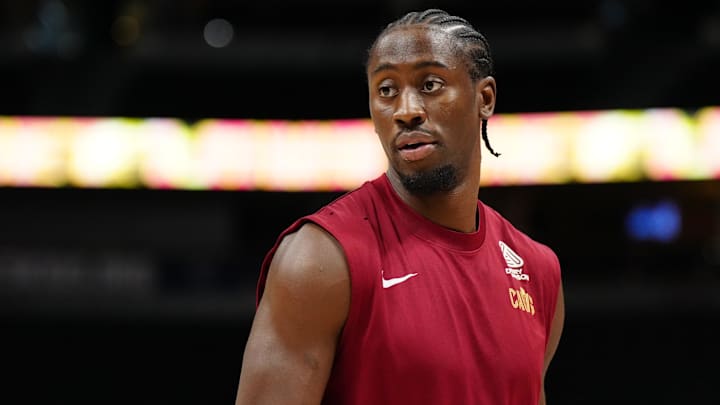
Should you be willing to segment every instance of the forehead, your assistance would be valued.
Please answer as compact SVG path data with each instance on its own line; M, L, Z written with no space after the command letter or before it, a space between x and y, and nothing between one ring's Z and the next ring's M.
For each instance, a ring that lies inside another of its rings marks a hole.
M463 62L458 51L458 45L450 35L438 29L426 26L415 25L406 27L398 27L383 35L377 42L370 55L368 69L370 73L379 65L395 65L416 63L420 61L427 61L440 62L451 68L455 68Z

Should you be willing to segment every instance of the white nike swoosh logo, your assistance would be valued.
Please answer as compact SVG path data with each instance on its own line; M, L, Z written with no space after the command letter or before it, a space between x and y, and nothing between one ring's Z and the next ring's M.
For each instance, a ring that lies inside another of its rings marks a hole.
M389 288L393 286L404 282L413 277L418 275L420 273L411 273L401 277L399 277L387 279L384 278L384 269L381 273L382 280L382 284L383 288Z

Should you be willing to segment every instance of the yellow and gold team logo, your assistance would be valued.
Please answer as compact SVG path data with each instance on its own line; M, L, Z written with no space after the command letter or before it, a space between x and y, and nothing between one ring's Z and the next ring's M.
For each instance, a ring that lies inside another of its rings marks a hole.
M513 288L509 288L509 292L510 302L513 308L527 312L534 316L535 310L533 303L533 299L530 294L526 292L522 287L518 290Z

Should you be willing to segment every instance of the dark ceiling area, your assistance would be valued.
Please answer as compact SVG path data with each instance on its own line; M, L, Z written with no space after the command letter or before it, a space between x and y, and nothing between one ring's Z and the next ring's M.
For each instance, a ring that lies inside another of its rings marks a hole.
M473 2L456 0L437 2L422 0L353 0L338 2L326 0L289 1L269 0L256 2L183 0L170 1L3 0L0 5L0 74L4 78L0 100L0 115L172 116L192 120L206 117L308 119L367 117L367 100L363 67L365 51L382 27L407 11L438 7L466 18L489 39L495 57L498 85L498 112L520 112L625 108L678 107L689 109L718 104L720 61L720 2L628 0Z

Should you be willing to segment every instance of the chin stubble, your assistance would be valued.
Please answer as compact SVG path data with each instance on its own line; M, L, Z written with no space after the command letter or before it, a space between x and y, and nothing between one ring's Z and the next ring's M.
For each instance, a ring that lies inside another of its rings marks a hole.
M456 167L452 165L445 165L433 169L419 172L407 175L402 173L398 173L401 181L405 189L412 194L420 196L425 196L452 190L458 185L458 171Z

